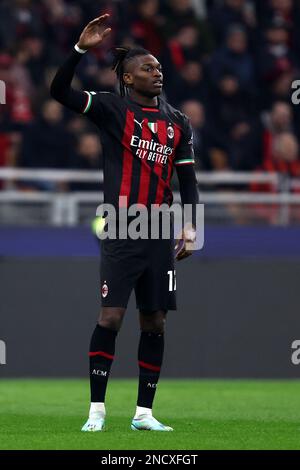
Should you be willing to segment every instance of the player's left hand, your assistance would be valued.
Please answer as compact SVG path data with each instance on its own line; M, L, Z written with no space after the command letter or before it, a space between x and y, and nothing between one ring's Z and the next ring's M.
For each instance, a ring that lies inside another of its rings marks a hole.
M191 256L194 250L194 246L196 239L196 231L192 224L188 223L185 226L181 234L177 237L175 245L175 260L179 261L189 256Z

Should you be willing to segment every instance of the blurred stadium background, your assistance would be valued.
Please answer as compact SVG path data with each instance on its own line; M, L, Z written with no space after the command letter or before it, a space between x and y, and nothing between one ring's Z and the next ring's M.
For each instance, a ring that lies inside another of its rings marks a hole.
M194 130L197 173L201 200L205 205L205 244L203 250L178 266L178 312L169 314L164 377L235 377L286 378L299 376L299 369L291 363L291 342L299 336L300 222L300 107L291 104L292 81L300 77L300 0L293 0L97 0L1 0L0 5L0 78L6 84L6 103L0 105L0 256L1 294L0 338L7 344L7 364L0 367L1 377L82 377L86 375L88 342L99 309L98 245L90 229L97 205L102 202L102 145L96 130L86 119L65 110L49 97L49 85L57 68L77 41L83 26L102 11L110 12L113 34L103 46L86 55L78 68L75 84L82 89L116 91L116 80L106 51L114 44L141 45L151 50L162 62L165 76L165 97L189 116ZM117 358L113 370L113 377L134 377L138 369L135 363L138 334L137 317L132 299L119 341ZM180 335L185 355L177 349L176 339Z

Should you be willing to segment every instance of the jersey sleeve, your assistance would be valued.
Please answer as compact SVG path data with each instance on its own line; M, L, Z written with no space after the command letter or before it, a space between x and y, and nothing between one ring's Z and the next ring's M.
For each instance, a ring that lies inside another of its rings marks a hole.
M89 118L96 124L102 125L108 123L111 119L112 114L117 101L118 97L112 93L108 92L83 91L85 98L85 102L82 107L81 113Z
M182 132L180 140L176 150L174 162L175 167L176 166L195 164L194 154L193 143L193 133L191 125L187 117L185 115L182 128Z
M102 92L85 91L74 89L72 86L72 82L76 68L82 58L82 54L73 49L63 64L59 67L51 84L50 89L51 96L63 105L72 110L78 113L85 114L97 125L108 123L111 117L111 110L116 108L118 96L112 93Z

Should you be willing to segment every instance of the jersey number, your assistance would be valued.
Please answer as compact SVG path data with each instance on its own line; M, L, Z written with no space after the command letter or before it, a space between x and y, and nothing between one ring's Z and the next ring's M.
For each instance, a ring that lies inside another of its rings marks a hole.
M174 270L170 270L169 272L168 270L169 282L169 291L176 291L176 271Z

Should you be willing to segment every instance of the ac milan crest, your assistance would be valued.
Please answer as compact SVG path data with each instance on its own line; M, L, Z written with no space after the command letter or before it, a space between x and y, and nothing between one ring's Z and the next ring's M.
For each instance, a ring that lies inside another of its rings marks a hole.
M170 139L173 139L174 135L174 130L172 126L169 126L167 129L167 134Z
M101 293L103 298L105 298L108 294L108 287L106 283L106 281L104 281L104 282L101 289Z

